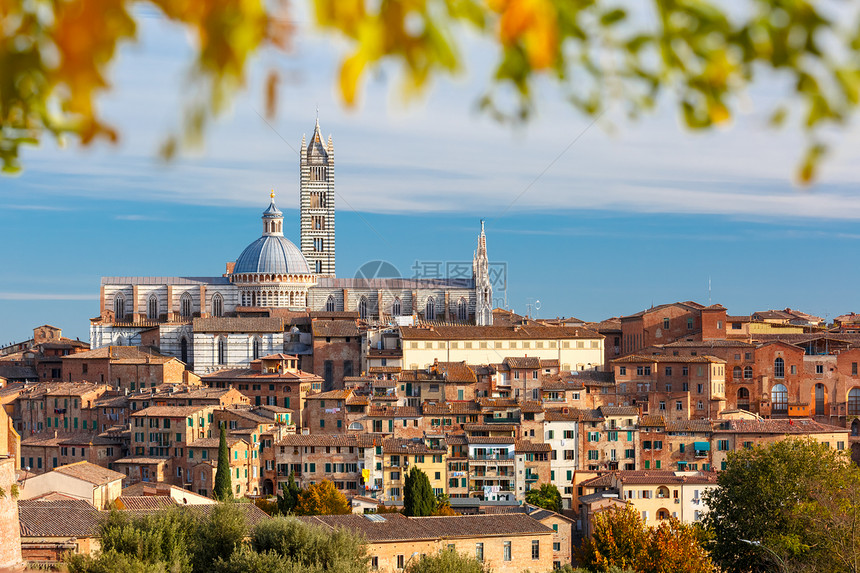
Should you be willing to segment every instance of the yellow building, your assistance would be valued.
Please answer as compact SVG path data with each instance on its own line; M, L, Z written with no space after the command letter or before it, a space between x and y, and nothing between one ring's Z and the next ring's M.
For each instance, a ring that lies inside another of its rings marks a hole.
M584 327L548 326L530 323L516 326L481 326L465 325L400 327L403 369L427 368L436 362L464 362L468 364L496 364L508 357L534 357L543 360L557 360L561 371L597 370L602 367L604 354L604 336Z
M446 468L448 449L444 439L388 439L383 442L382 451L383 487L383 493L379 498L384 501L402 501L407 473L415 466L425 473L435 494L447 493L447 472Z

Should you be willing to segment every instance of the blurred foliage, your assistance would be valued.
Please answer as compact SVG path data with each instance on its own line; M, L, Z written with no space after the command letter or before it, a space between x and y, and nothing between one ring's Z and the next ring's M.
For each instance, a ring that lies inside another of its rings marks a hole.
M464 45L476 36L498 45L498 58L480 105L498 121L525 121L534 111L536 86L540 81L555 85L566 100L585 115L598 118L614 103L633 119L652 108L663 93L675 102L686 126L697 131L730 121L741 106L745 87L764 73L788 86L783 101L772 110L772 125L781 125L792 116L807 135L806 151L797 171L800 182L810 182L828 149L823 132L824 127L846 125L860 102L860 23L850 3L822 3L811 0L746 0L732 4L703 0L656 0L640 3L605 0L312 0L316 24L331 35L345 37L352 47L339 66L337 85L346 105L355 106L367 73L388 62L402 69L403 92L408 98L420 94L435 76L456 74L465 66ZM0 155L5 172L20 170L20 146L38 143L47 132L62 141L68 134L87 144L100 137L115 141L118 133L101 118L96 107L97 96L110 88L107 73L120 45L137 39L134 0L0 0ZM151 0L166 19L186 29L194 40L195 54L183 92L190 94L180 135L170 135L161 151L169 159L182 145L199 144L207 121L221 112L244 81L249 57L265 47L285 48L292 34L283 0ZM275 113L278 78L272 72L265 81L268 114Z

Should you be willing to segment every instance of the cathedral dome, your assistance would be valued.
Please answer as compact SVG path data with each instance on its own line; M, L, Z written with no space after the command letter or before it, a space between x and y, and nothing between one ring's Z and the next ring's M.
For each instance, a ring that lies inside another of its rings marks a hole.
M284 274L310 274L310 269L308 263L299 249L289 240L283 236L269 235L264 235L249 245L242 253L237 260L232 274L255 273Z
M275 206L273 190L269 207L265 210L262 217L264 228L263 235L247 247L238 258L232 271L234 275L239 274L310 274L310 268L302 252L288 239L283 236L283 213Z

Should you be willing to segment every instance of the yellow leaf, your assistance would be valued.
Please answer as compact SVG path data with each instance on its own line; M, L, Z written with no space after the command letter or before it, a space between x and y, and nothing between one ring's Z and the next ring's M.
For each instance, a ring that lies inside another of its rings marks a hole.
M360 51L343 61L340 69L339 80L340 90L346 104L350 106L354 106L359 81L366 63L366 59L361 51Z

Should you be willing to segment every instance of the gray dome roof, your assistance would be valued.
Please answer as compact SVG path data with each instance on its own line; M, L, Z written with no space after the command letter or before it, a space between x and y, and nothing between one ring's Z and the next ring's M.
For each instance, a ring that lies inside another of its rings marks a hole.
M299 249L289 240L283 236L273 235L264 235L249 245L242 253L237 260L233 272L234 274L247 273L263 273L284 274L288 273L305 274L310 274L310 268L305 258Z

